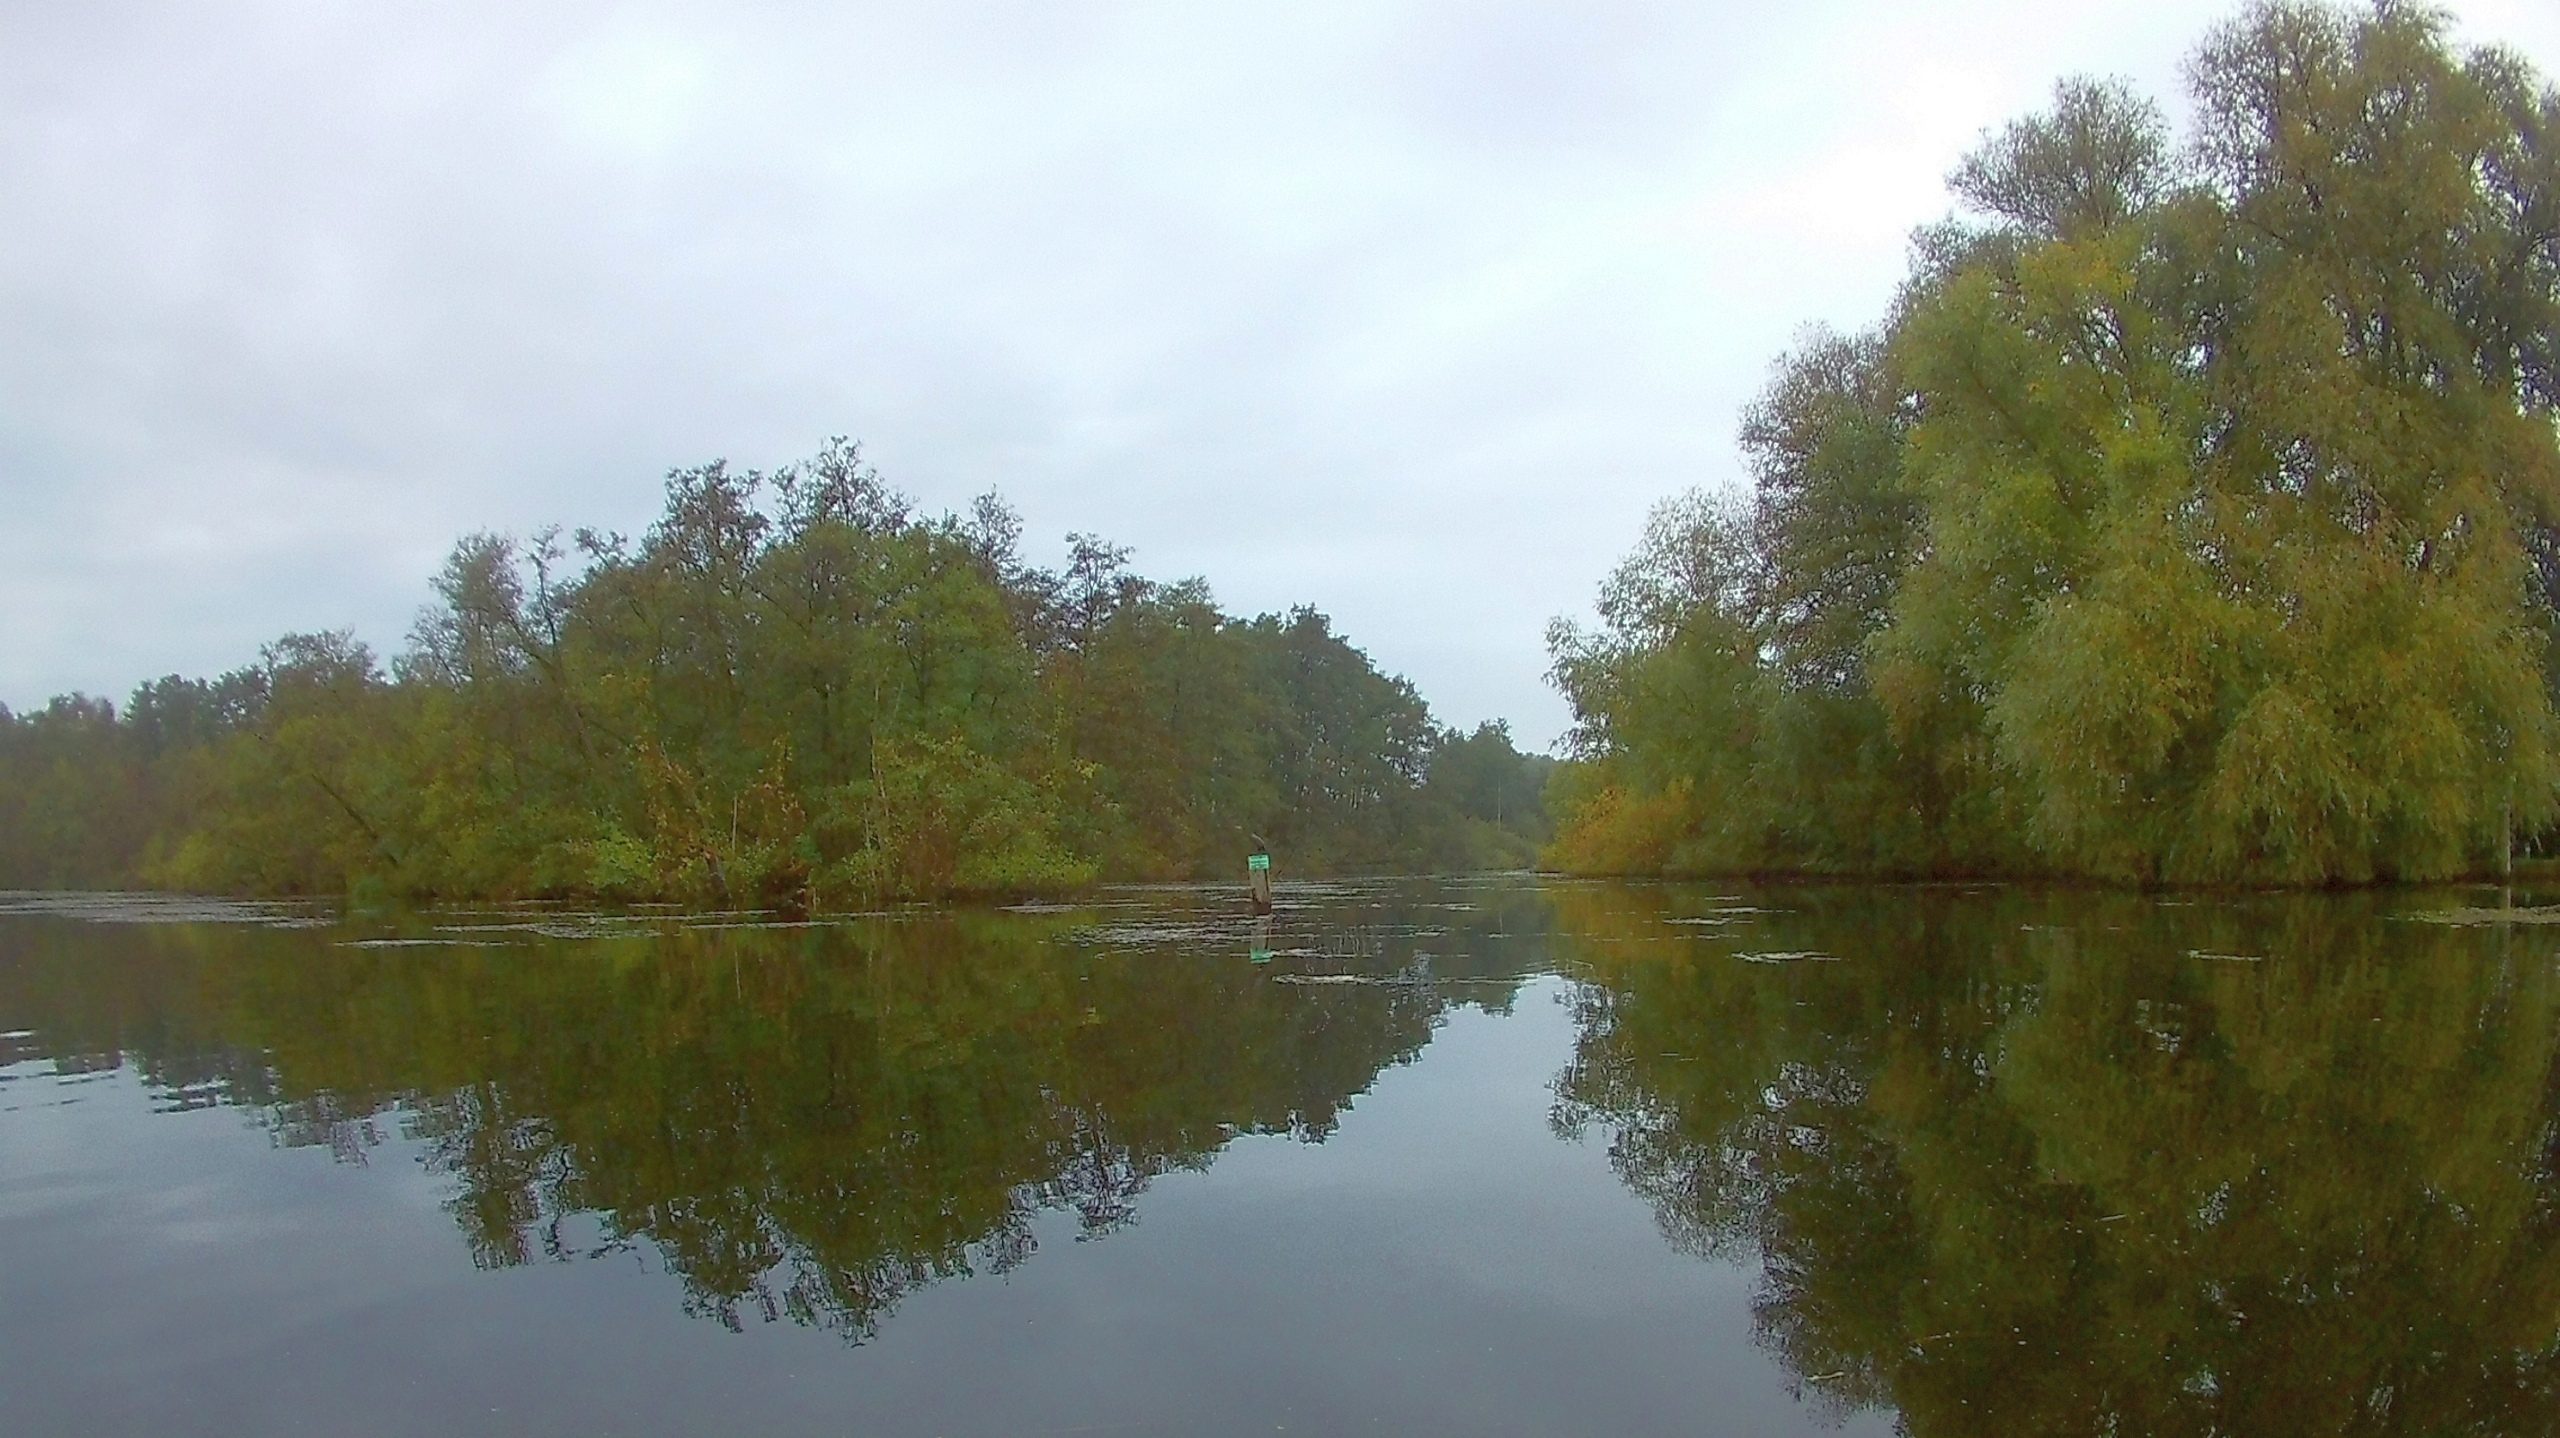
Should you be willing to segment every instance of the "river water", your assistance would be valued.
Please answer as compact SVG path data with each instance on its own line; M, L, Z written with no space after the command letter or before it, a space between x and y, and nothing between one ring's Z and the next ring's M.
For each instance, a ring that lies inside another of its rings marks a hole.
M1297 1433L2529 1434L2560 1430L2560 928L2492 891L2186 899L2016 890L1626 886L1493 878L1283 886L1278 917L1257 928L1234 889L1109 889L1074 907L878 915L795 926L764 917L499 908L390 916L115 896L0 896L0 1432L50 1434Z

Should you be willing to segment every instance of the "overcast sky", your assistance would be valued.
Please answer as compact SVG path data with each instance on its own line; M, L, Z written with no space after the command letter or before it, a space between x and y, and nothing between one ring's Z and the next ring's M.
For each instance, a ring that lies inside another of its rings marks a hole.
M667 468L717 457L768 468L850 433L892 482L936 510L996 487L1025 514L1035 561L1056 562L1072 529L1133 545L1144 573L1205 576L1233 612L1311 603L1456 724L1504 716L1531 745L1554 738L1567 716L1541 679L1548 617L1580 611L1657 499L1690 485L1737 485L1736 413L1802 325L1871 322L1901 276L1910 229L1947 213L1942 176L1985 129L2038 106L2063 73L2119 74L2176 103L2181 58L2230 4L1519 4L1257 3L824 6L21 4L0 15L0 701L23 709L71 688L121 697L142 677L235 668L279 632L344 626L394 653L454 537L473 528L646 527ZM2560 4L2470 0L2458 28L2560 75Z

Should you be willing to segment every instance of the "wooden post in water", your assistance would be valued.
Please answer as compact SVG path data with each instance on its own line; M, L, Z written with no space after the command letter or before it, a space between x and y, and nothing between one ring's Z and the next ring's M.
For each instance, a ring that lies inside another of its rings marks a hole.
M2500 875L2502 891L2502 905L2512 907L2513 837L2513 802L2511 796L2502 805L2502 838L2500 860Z
M1268 915L1273 912L1274 904L1272 890L1271 861L1267 844L1262 843L1257 836L1255 851L1248 856L1248 892L1253 912L1258 915Z

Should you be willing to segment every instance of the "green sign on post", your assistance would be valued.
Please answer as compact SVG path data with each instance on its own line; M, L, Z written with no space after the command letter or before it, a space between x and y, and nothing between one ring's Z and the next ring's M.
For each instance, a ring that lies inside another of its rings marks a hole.
M1268 915L1273 912L1271 860L1266 849L1259 848L1248 857L1248 897L1253 911L1258 915Z

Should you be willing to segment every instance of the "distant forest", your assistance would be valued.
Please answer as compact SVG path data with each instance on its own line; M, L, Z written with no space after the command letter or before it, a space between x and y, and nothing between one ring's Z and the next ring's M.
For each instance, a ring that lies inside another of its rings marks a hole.
M249 666L210 680L169 677L141 685L124 706L74 694L21 717L0 708L0 886L159 886L240 893L463 897L541 896L836 908L907 898L1049 892L1104 878L1169 879L1235 874L1258 835L1293 874L1527 865L1548 833L1541 795L1552 760L1519 753L1499 723L1463 735L1439 726L1410 683L1381 673L1312 608L1244 620L1221 612L1201 580L1158 584L1130 571L1126 550L1078 535L1061 573L1023 563L1016 515L990 495L966 515L922 516L841 440L771 475L715 463L670 474L662 517L637 540L592 532L464 538L434 581L435 599L388 670L347 632L285 635Z
M2187 66L2193 124L2181 143L2154 103L2119 84L2066 81L2049 109L1992 134L1950 177L1969 218L1924 230L1891 312L1863 334L1812 333L1782 361L1742 427L1754 491L1669 501L1600 594L1598 627L1555 626L1552 671L1578 716L1554 858L1580 872L2068 876L2122 882L2348 883L2486 874L2554 821L2560 612L2560 95L2512 53L2453 48L2439 11L2389 2L2355 12L2300 4L2258 6L2206 38Z

